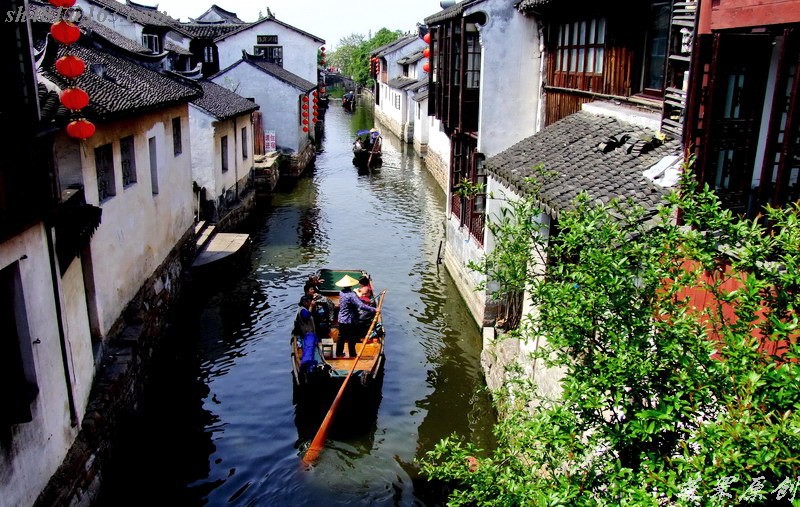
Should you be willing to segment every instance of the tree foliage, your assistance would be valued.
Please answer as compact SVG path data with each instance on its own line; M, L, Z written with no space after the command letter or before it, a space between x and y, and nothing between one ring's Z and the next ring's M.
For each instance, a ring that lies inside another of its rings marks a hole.
M372 50L395 41L404 34L398 30L392 31L382 27L370 39L362 34L352 34L341 39L336 49L330 53L329 57L332 65L340 69L342 74L349 77L363 86L367 86L370 79L369 72L369 61Z
M687 169L680 187L654 221L628 203L593 204L585 194L577 199L574 210L559 214L558 234L546 240L535 228L525 228L539 213L535 192L525 199L527 206L512 208L521 227L500 234L527 235L519 241L547 249L547 273L527 271L528 292L539 311L528 316L518 332L526 340L541 339L536 364L562 368L561 395L555 399L542 397L530 383L515 382L496 398L507 417L496 425L497 449L484 451L454 437L441 441L422 461L422 470L428 477L453 481L455 489L449 501L454 505L771 505L800 498L800 370L797 345L800 284L800 205L766 210L762 220L746 221L723 209L709 188L699 188ZM764 353L762 344L777 342L784 346L780 358ZM673 219L680 210L681 225Z

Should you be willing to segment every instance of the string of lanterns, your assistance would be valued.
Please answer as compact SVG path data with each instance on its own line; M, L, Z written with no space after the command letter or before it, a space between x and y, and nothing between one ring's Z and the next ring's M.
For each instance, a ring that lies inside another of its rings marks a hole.
M60 95L60 103L72 112L74 118L66 127L67 134L71 137L82 140L89 138L95 133L96 128L93 123L80 116L80 111L87 107L90 99L87 92L74 85L74 80L84 73L86 69L86 63L76 55L68 54L58 59L55 64L56 72L65 78L70 82L70 86L63 90ZM54 40L68 47L80 39L80 30L77 25L63 18L51 25L50 32ZM68 9L74 6L77 0L50 0L51 4L60 9Z
M423 41L429 46L423 49L423 55L426 59L422 67L424 72L428 73L430 70L430 65L429 60L426 60L430 57L430 43L431 37L429 32L423 36Z
M380 68L380 62L379 58L373 56L370 60L370 68L369 70L371 75L375 76L377 78Z

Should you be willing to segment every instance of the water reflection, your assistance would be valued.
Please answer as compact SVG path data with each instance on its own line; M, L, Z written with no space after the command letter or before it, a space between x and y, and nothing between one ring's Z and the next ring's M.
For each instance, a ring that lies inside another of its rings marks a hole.
M102 496L109 505L152 503L172 498L181 505L350 505L354 504L411 505L434 501L429 484L420 480L414 461L438 440L454 432L490 447L493 415L480 373L479 360L481 337L453 283L437 259L443 235L442 213L445 197L409 147L384 130L384 161L380 173L359 175L352 163L351 143L355 131L373 126L370 111L361 104L351 115L334 102L325 117L325 139L314 168L305 177L282 186L249 227L253 240L252 255L244 274L221 281L208 293L199 295L174 328L166 358L148 390L142 417L125 432L125 446ZM382 390L373 406L344 406L318 463L311 470L301 466L299 458L328 407L294 403L288 342L296 307L306 277L320 267L362 268L373 274L376 290L389 289L383 314L387 328L386 361Z

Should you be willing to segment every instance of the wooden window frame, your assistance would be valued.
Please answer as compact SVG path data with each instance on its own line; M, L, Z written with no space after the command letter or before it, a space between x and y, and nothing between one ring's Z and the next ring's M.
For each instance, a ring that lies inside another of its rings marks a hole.
M248 153L248 145L247 126L241 127L241 141L242 155L242 159L245 160L249 158Z
M95 167L97 178L98 199L99 203L103 203L116 195L116 182L114 165L113 146L111 142L94 148L95 162Z
M607 32L607 23L605 17L595 17L566 22L559 24L556 33L556 42L554 46L555 56L555 73L570 76L580 75L597 76L603 75L605 68L605 60ZM591 70L588 69L591 64Z
M253 49L254 55L264 58L269 62L277 65L283 68L283 46L278 46L256 45Z
M172 120L173 149L174 156L179 156L182 152L182 136L181 117L173 117Z
M133 135L122 137L119 142L120 146L120 156L123 188L129 187L137 182L135 146L135 139Z
M228 136L226 135L220 138L220 150L221 172L225 173L229 170L228 151Z

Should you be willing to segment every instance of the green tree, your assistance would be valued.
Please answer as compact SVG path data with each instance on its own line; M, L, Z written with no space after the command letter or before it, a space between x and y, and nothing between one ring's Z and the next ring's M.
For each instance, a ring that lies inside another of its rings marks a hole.
M453 481L452 505L773 505L797 495L800 468L800 367L797 362L798 308L800 301L800 205L766 210L763 220L745 221L725 210L708 187L699 188L687 169L680 187L654 221L629 203L593 204L585 194L577 199L574 209L559 214L559 233L547 241L548 271L528 277L529 294L539 311L527 317L516 333L528 340L542 339L543 346L534 354L537 363L564 369L561 395L555 399L542 397L530 383L518 381L497 395L499 407L506 416L496 427L497 449L483 450L453 437L442 441L422 461L422 472L433 478ZM518 224L527 224L539 214L535 192L526 198L528 207L514 207ZM524 241L546 247L538 230L521 228L501 234L528 234ZM781 358L769 356L758 347L761 340L786 345ZM686 291L700 289L710 304L696 306ZM680 209L682 225L673 220Z
M403 35L399 30L392 31L382 27L373 37L368 38L361 34L352 34L341 39L336 49L330 53L330 60L332 64L340 69L343 75L347 76L363 86L368 85L370 80L369 71L369 62L372 50L392 42Z

